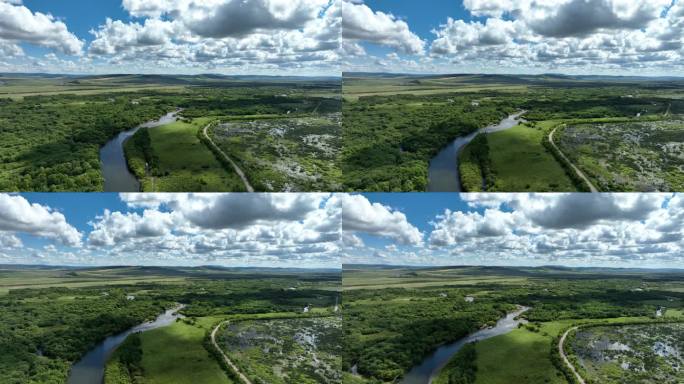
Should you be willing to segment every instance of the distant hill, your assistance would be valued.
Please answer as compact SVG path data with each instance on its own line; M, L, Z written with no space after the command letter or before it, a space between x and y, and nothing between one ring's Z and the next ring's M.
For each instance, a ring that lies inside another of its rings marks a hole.
M578 80L601 81L684 81L684 77L679 76L642 76L598 75L573 75L552 73L538 74L492 74L480 73L426 74L392 73L374 72L343 72L343 77L374 78L419 78L426 79L470 77L474 77L496 79L508 79L549 80Z
M174 84L189 84L201 82L226 81L243 82L309 82L313 81L330 82L337 82L341 81L341 77L325 76L275 76L253 75L228 75L214 74L180 75L142 74L109 74L87 75L54 74L38 73L0 73L0 78L10 78L14 79L23 78L63 79L89 81L105 81L135 83Z
M532 277L537 276L561 278L565 277L580 278L595 278L603 276L613 278L641 276L651 279L684 279L684 269L664 269L630 268L586 267L548 266L529 267L499 266L419 266L348 264L343 266L345 271L368 271L397 270L422 272L451 271L460 275L490 275Z

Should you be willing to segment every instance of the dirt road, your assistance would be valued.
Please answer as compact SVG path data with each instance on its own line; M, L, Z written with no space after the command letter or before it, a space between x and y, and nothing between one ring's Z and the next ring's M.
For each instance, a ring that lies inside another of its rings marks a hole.
M253 188L247 179L244 172L240 169L238 165L224 152L220 149L208 135L208 130L211 125L210 124L203 128L203 135L214 148L223 158L231 164L235 171L244 183L245 187L248 192L254 192Z
M568 159L565 155L556 145L553 139L553 135L555 134L557 128L555 128L549 133L548 139L551 145L557 150L560 155L573 169L576 173L589 187L592 193L599 193L598 189L594 186L586 175Z
M586 383L569 360L566 355L563 348L564 343L569 333L577 329L577 327L574 327L567 330L563 335L560 340L558 344L558 349L561 356L563 360L566 365L572 372L580 384L586 384Z
M253 384L244 374L242 374L238 368L228 357L218 345L215 338L216 334L222 325L228 323L228 321L219 324L215 327L211 334L211 341L214 347L219 351L227 365L238 375L243 384Z

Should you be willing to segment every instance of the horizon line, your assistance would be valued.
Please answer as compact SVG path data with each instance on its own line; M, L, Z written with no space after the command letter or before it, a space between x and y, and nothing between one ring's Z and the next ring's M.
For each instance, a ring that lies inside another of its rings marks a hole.
M667 270L684 272L684 267L619 267L597 266L576 266L547 264L543 265L504 265L484 264L472 265L464 264L442 265L412 265L390 264L366 263L352 263L344 264L343 262L342 269L352 266L367 267L384 267L407 268L458 268L481 267L510 268L533 268L537 269L544 268L587 269L603 269L626 270L642 270L665 271Z
M381 75L412 76L470 76L474 75L497 76L553 76L576 77L599 77L622 78L675 78L684 80L684 74L680 75L671 75L625 74L621 75L599 74L574 74L558 72L525 73L523 72L499 73L489 72L393 72L371 71L342 71L342 77L346 74L358 74Z

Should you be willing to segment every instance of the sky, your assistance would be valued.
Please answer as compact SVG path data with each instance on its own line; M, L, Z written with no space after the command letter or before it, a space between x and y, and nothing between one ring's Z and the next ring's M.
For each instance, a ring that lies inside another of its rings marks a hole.
M552 265L576 267L651 268L684 268L684 195L678 194L496 194L416 194L369 194L341 195L343 228L341 257L344 264L374 264L428 266L478 265L501 266L533 266Z
M339 197L329 194L92 194L57 193L29 194L0 194L0 264L26 264L82 266L141 265L184 266L216 265L234 267L256 266L265 267L340 268L339 251L341 214Z
M660 193L636 194L470 193L369 193L187 194L137 193L133 194L24 193L20 194L0 194L0 264L25 264L87 266L133 265L184 266L216 265L234 267L254 266L259 267L338 268L345 264L375 264L429 266L471 265L526 266L556 265L578 267L684 268L684 195Z
M554 73L596 75L644 75L661 76L684 75L682 35L684 24L684 0L434 0L412 1L377 0L343 0L342 10L343 18L342 66L345 71L408 73Z
M341 34L340 6L338 0L99 0L95 2L88 0L0 0L0 72L38 72L80 74L125 73L155 73L186 74L201 73L287 75L340 75L339 50Z

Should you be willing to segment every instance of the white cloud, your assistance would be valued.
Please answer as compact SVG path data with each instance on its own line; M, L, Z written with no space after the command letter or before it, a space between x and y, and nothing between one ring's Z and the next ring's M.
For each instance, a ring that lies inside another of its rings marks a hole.
M103 252L108 259L123 257L142 260L147 263L213 263L255 265L271 260L272 265L291 264L299 259L301 267L318 266L336 266L339 262L340 222L341 208L339 199L329 194L120 194L121 199L134 211L124 212L114 212L106 211L92 222L93 229L88 237L89 249L94 252Z
M51 15L38 12L33 12L17 1L0 1L0 46L10 44L29 43L51 48L70 55L77 55L81 53L84 43L69 31L65 23L56 19Z
M684 267L684 200L681 195L661 194L461 194L460 199L468 205L462 210L445 210L430 223L433 227L427 237L429 245L416 254L413 248L357 244L351 239L344 244L345 262L382 262L441 265L475 264L496 265L524 265L555 264L583 266L680 267ZM404 244L395 235L394 245ZM355 233L344 226L345 235ZM414 201L421 205L422 197ZM410 226L417 224L406 222Z
M463 6L475 19L454 19L446 8L444 18L432 20L438 27L433 30L434 38L428 42L429 57L415 63L398 61L388 62L376 57L351 57L346 70L406 72L490 72L494 73L517 72L558 72L594 74L684 75L682 65L684 25L684 16L681 0L495 0L464 0Z
M343 22L342 31L344 39L351 42L363 41L392 47L409 54L421 54L424 50L425 42L414 33L410 31L408 24L404 21L399 19L393 15L378 11L373 11L367 5L360 3L356 3L344 0L342 4L342 16ZM359 52L358 47L354 51Z
M379 203L371 203L365 196L344 194L340 196L342 203L342 227L345 232L359 232L382 237L390 238L395 240L402 244L418 245L422 245L423 239L423 234L415 227L409 223L404 213L386 206Z
M77 247L81 245L82 234L74 227L67 222L65 216L61 213L54 211L49 207L38 204L31 204L22 196L4 194L0 194L0 232L21 233L44 237L57 240L66 245ZM15 239L13 244L17 244Z
M280 70L288 72L297 71L317 71L338 72L339 51L341 35L341 19L339 2L335 0L159 0L151 1L125 0L122 5L132 16L139 17L141 21L126 22L108 19L105 23L91 32L95 38L89 48L89 54L93 57L122 65L134 63L146 68L172 67L195 68L195 71L220 69L225 70L240 68L243 73Z

